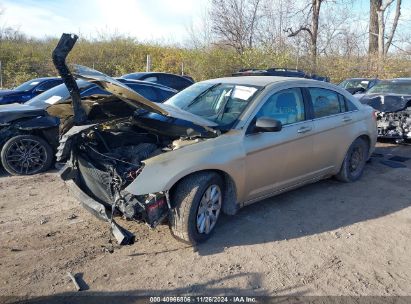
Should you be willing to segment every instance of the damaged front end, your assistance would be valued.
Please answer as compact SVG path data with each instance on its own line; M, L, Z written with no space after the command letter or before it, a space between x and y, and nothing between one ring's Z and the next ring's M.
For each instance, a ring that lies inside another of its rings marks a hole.
M77 36L64 34L53 54L55 65L72 96L75 120L74 125L60 140L56 156L58 162L66 163L60 173L84 207L101 219L110 223L111 231L121 245L134 243L134 235L117 224L113 218L118 214L126 219L145 223L153 228L166 219L171 209L168 191L138 195L128 193L126 189L144 169L144 161L155 156L219 135L219 130L212 128L215 124L207 120L174 107L151 102L116 80L100 72L85 67L77 66L74 75L78 78L91 82L106 90L136 109L130 118L114 118L103 123L93 124L84 119L83 110L78 95L73 76L65 63L65 59L75 42Z
M117 225L113 220L113 216L121 215L126 219L146 223L153 229L167 217L169 208L167 193L160 193L137 196L127 193L124 189L136 178L143 167L143 160L159 153L158 148L161 144L157 137L146 134L139 134L129 130L125 130L120 128L127 128L127 120L115 123L120 129L108 129L106 124L103 129L99 126L88 126L84 130L74 127L69 133L65 135L60 146L66 148L70 145L70 159L61 171L61 178L67 181L84 207L101 219L110 222L113 233L119 244L132 244L135 236Z
M364 96L361 100L361 102L371 106L377 111L377 122L378 138L391 139L397 142L402 142L405 140L411 140L411 95L379 95L377 96Z
M377 112L377 121L378 137L383 138L393 139L397 141L401 142L405 140L411 140L411 106L401 111L395 112Z
M153 229L168 217L171 206L167 191L137 195L129 193L126 189L144 169L144 161L155 156L180 148L185 145L196 143L203 139L182 139L167 135L162 135L160 131L153 130L149 131L142 129L140 121L134 118L126 118L100 124L76 126L69 130L61 139L57 154L57 161L68 161L60 173L63 180L67 181L79 201L90 211L99 218L111 223L112 232L120 245L133 243L134 237L130 233L117 225L113 220L114 216L119 215L126 219L145 223Z

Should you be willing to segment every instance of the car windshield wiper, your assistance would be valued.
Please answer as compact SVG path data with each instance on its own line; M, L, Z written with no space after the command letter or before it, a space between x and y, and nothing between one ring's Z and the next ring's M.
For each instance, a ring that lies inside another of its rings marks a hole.
M222 84L220 83L216 83L218 84L215 84L210 87L204 91L200 94L194 99L186 106L184 108L186 109L190 107L199 101L202 96L203 96L214 88Z

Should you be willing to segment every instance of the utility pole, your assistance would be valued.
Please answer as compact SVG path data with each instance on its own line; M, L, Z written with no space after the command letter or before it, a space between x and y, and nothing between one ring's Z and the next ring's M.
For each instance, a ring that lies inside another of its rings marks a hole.
M184 75L184 62L181 62L181 75Z
M146 72L150 72L151 70L151 56L149 55L147 55L146 62Z
M0 59L0 88L3 89L3 84L2 69L2 62Z

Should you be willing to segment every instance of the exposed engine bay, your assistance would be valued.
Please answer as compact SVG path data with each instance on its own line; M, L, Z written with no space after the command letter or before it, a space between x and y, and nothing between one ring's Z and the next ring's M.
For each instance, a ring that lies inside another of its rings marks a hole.
M71 162L74 168L77 168L76 177L85 192L109 208L115 207L126 219L144 221L154 228L167 214L167 201L165 193L153 194L137 197L123 191L138 175L144 166L142 161L160 154L192 144L202 140L191 138L175 138L149 132L137 126L133 120L125 119L109 123L94 126L75 135L67 134L73 142L63 141L63 145L69 145L73 147ZM156 208L150 205L157 203Z

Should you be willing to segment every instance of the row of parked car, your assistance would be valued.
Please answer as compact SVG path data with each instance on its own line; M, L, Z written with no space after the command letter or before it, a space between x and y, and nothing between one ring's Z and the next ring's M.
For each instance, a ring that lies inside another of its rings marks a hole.
M73 126L73 114L70 95L65 85L60 77L44 77L30 80L18 86L12 90L0 90L0 135L1 163L4 169L11 174L33 174L46 170L52 165L59 138L63 134ZM411 91L411 79L403 78L388 80L381 80L374 78L352 78L343 81L338 85L352 94L363 103L368 104L378 111L378 137L394 139L398 142L411 139L411 113L410 109ZM116 79L149 100L162 103L178 92L192 85L194 81L191 77L159 72L142 72L123 75ZM100 121L113 117L127 117L134 109L126 105L120 106L114 99L110 102L99 103L95 101L112 94L97 85L83 80L76 80L90 121ZM232 76L270 76L293 77L312 79L328 82L329 78L306 73L300 70L277 68L265 69L244 69L232 74Z

